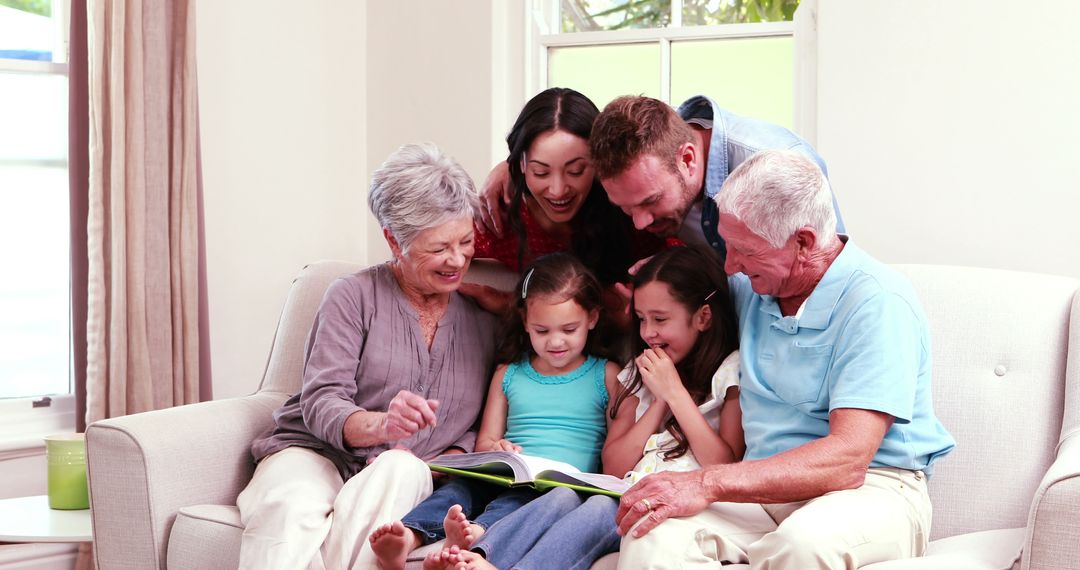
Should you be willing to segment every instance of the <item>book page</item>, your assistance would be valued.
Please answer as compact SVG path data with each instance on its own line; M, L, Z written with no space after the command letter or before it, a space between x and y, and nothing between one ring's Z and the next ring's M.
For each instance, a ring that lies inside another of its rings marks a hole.
M427 463L432 466L450 467L477 472L499 474L511 476L515 482L524 482L532 480L532 475L528 467L515 452L492 451L463 454L450 454L438 456Z
M429 465L433 465L463 469L479 472L513 475L515 482L527 482L533 480L536 473L550 470L566 473L578 473L575 467L567 463L539 457L501 451L491 451L466 454L451 454L439 456L429 461Z
M570 474L578 473L579 469L572 465L564 462L533 456L521 454L517 454L518 458L527 468L531 479L537 478L539 474L548 471L558 472Z
M588 486L611 491L620 495L630 488L630 483L611 475L591 473L550 471L543 471L537 477L538 481L542 479L577 485Z

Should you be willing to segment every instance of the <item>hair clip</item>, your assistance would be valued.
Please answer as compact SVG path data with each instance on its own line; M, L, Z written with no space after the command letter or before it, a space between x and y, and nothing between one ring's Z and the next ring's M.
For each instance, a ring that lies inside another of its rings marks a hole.
M531 268L524 278L522 286L521 297L523 299L525 299L527 295L528 285L530 280L533 275L535 268Z
M718 292L715 289L711 292L705 297L703 302L706 303Z

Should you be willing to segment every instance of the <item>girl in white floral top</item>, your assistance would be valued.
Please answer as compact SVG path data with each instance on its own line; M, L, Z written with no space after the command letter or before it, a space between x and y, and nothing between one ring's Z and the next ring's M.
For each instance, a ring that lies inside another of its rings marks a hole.
M633 318L639 333L633 353L638 354L619 375L621 386L610 412L613 419L602 457L605 473L623 474L634 483L650 473L668 470L688 471L708 465L740 461L745 449L738 398L738 339L736 315L727 289L727 281L717 260L709 250L675 246L656 255L640 269L634 279Z

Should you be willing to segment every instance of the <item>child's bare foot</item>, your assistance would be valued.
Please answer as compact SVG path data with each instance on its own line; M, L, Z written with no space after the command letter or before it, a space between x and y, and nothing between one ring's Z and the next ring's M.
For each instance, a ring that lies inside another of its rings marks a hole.
M408 555L417 545L417 540L414 533L410 530L405 528L399 520L379 527L370 535L369 539L379 567L384 570L393 570L404 569Z
M452 546L433 552L428 553L423 562L422 570L454 570L460 561L460 549L456 546Z
M489 562L481 555L477 553L469 551L461 551L458 556L459 561L456 567L457 569L472 570L499 570Z
M479 554L464 550L456 546L451 546L440 551L429 553L425 558L422 570L499 570Z
M453 505L448 511L444 519L444 528L446 535L446 544L449 546L458 546L464 549L468 548L484 534L484 529L478 525L473 524L469 522L463 513L461 505Z

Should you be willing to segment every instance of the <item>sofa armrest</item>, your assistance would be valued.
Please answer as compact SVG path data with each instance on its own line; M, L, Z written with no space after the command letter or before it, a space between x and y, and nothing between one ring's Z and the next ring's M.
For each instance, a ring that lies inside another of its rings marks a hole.
M255 437L272 425L272 413L288 398L284 393L262 392L248 397L206 402L94 422L87 430L87 456L97 568L165 568L167 537L178 509L193 504L234 504L236 497L250 479L253 469L250 446Z
M1080 433L1073 433L1060 443L1056 459L1043 478L1035 495L1029 517L1022 561L1022 570L1077 568L1080 563Z

